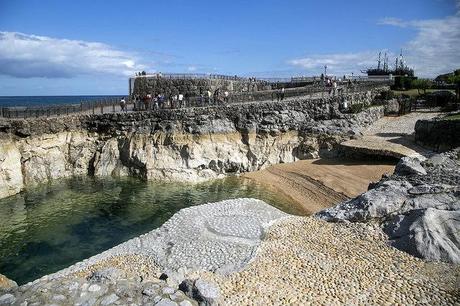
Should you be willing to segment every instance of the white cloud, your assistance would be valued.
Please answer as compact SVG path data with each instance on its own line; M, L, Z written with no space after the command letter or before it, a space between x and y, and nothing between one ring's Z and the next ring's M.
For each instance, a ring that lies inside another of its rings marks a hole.
M372 51L364 51L366 52L351 53L347 53L312 55L288 61L289 64L305 69L308 74L318 75L324 71L324 65L327 65L327 73L330 74L340 75L347 74L347 75L352 73L357 74L362 70L375 66L378 52Z
M414 67L417 75L428 77L433 77L439 74L448 72L460 68L460 15L457 11L456 15L447 17L443 19L402 21L397 21L387 18L382 20L381 24L410 28L414 29L418 32L415 37L403 46L406 54L407 62Z
M460 68L460 1L457 1L457 14L442 19L422 20L404 20L388 17L379 21L378 24L405 28L416 29L416 33L415 37L402 46L406 60L409 66L415 69L416 75L423 77L433 77ZM347 53L316 55L312 55L288 61L289 64L305 69L307 73L317 74L322 68L326 64L330 73L339 75L367 68L376 66L376 62L378 50L353 53ZM389 54L390 62L390 68L393 68L395 54Z
M137 71L145 70L147 67L139 62L139 59L134 55L124 51L116 49L106 44L95 42L89 42L77 40L60 39L42 36L38 36L14 32L0 32L0 74L10 76L21 78L39 77L54 78L67 78L79 75L96 74L106 74L122 76L130 75Z

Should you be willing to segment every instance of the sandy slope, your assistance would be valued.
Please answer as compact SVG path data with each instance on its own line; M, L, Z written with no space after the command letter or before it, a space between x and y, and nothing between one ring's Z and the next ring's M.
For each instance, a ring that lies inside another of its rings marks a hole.
M380 161L370 162L343 160L331 160L319 159L317 160L307 160L286 164L280 164L272 166L264 170L245 174L244 176L275 189L289 196L298 203L304 210L306 214L312 214L324 208L332 206L348 198L354 197L367 190L368 184L381 178L382 174L387 173L392 173L394 169L394 165L390 163Z

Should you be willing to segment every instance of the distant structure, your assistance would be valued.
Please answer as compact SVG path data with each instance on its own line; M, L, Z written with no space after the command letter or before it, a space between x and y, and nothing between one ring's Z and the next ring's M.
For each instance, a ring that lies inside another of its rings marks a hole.
M365 73L370 77L379 76L392 76L396 77L399 76L403 76L414 77L414 70L405 64L406 62L403 56L402 49L399 56L400 57L396 57L395 62L395 68L392 70L389 69L389 64L387 53L384 54L383 63L382 66L381 53L379 51L379 55L377 68L371 68L360 72Z

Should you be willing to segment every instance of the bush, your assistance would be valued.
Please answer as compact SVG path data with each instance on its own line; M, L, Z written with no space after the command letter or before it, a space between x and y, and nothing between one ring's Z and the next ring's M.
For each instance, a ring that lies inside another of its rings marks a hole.
M364 110L365 109L365 105L361 103L357 104L352 104L350 107L350 112L356 114L354 113L358 113Z
M390 90L386 91L382 91L379 96L380 99L385 100L389 100L394 98L395 96L394 92Z

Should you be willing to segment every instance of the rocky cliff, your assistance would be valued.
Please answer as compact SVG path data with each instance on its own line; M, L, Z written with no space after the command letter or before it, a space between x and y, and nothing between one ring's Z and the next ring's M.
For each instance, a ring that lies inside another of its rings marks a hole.
M334 154L338 143L358 133L361 129L384 115L381 107L369 108L365 112L354 115L343 115L338 110L338 101L334 99L307 99L298 98L279 103L252 103L223 106L144 112L71 116L63 118L40 118L29 120L0 121L0 198L17 193L26 186L74 175L107 175L118 176L129 175L149 179L192 182L221 177L228 174L259 170L272 164L290 162L301 159ZM370 102L377 90L361 95L361 102Z
M368 222L373 221L379 223L388 236L391 245L399 249L421 258L456 263L460 263L460 204L460 148L455 150L436 155L422 162L414 158L403 157L397 165L394 174L383 178L377 183L371 185L370 190L351 200L341 203L334 207L321 211L315 215L319 218L327 221L338 222L344 221L361 222Z

